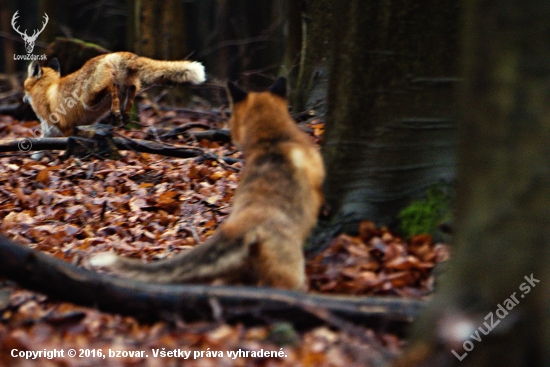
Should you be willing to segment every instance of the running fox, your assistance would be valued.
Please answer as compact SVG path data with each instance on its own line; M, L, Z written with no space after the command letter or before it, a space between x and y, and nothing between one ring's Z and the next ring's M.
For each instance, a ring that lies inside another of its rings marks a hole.
M41 67L37 61L33 61L28 68L28 75L24 83L25 101L29 102L41 122L43 136L72 135L75 126L93 124L110 112L120 121L125 120L130 112L136 92L140 90L141 85L179 83L190 82L196 84L202 83L205 79L205 72L202 63L191 61L160 61L138 56L129 52L117 52L97 56L87 61L79 70L64 77L60 77L60 68L57 59L53 59L47 67Z
M98 254L90 260L91 266L103 266L123 276L142 281L157 283L184 283L217 281L223 284L248 284L300 290L306 290L304 257L302 246L316 222L323 201L322 188L325 173L321 155L305 133L301 131L289 114L286 101L286 80L280 77L267 92L248 93L233 83L227 84L232 106L230 125L233 142L243 150L245 158L245 166L240 184L235 194L232 212L227 219L206 242L166 260L144 264L136 260L121 258L111 253Z

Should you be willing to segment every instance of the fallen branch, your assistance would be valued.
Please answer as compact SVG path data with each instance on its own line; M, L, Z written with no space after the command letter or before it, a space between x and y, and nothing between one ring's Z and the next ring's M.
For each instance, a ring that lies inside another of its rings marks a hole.
M209 110L202 110L186 108L175 107L165 106L159 106L159 109L163 111L171 111L189 114L201 117L201 116L205 116L215 120L223 120L227 118L230 114L229 110L223 112L219 109L213 108ZM143 103L139 106L143 108L152 107L148 104Z
M310 327L321 324L326 316L319 318L317 310L322 310L349 322L371 326L397 324L401 327L412 320L422 305L420 301L394 298L327 296L264 288L225 286L185 285L160 285L137 282L130 279L124 279L84 269L16 243L0 235L0 276L8 278L29 289L43 293L54 299L97 308L102 311L129 315L151 321L161 319L182 319L186 321L203 320L211 320L221 317L227 321L263 321L267 318L291 321L298 327Z
M143 140L124 138L113 138L118 150L131 150L143 153L148 153L181 158L189 158L202 156L207 153L198 148L184 148ZM29 138L22 138L20 139L14 139L0 142L0 153L4 152L19 151L25 152L47 150L63 150L67 149L68 141L69 138L43 138L39 139ZM235 162L235 158L229 158L221 157L226 163L231 164Z
M159 137L162 139L167 139L172 138L185 133L189 130L195 128L199 128L205 130L209 130L210 128L207 124L203 123L188 123L184 125L174 128L167 133L164 134Z
M202 140L203 139L222 142L230 142L231 138L229 130L223 129L215 129L217 130L212 130L197 132L188 132L188 134L194 137L198 140Z
M172 129L169 133L163 134L160 138L164 140L165 139L176 137L179 135L186 134L193 137L198 140L204 139L208 140L224 142L230 142L231 138L229 130L225 129L213 129L202 131L187 131L196 127L203 127L204 124L192 123Z

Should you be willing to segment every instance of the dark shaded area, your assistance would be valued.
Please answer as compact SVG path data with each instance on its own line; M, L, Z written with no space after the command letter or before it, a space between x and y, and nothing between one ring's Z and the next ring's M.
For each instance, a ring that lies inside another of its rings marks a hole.
M366 217L380 224L391 224L399 210L413 198L420 196L427 187L436 182L451 182L454 176L454 157L456 138L455 100L457 87L458 23L459 8L454 1L432 1L421 5L414 1L374 1L346 0L333 9L333 27L335 43L333 48L323 153L329 174L325 185L327 201L339 218L348 217L355 221Z

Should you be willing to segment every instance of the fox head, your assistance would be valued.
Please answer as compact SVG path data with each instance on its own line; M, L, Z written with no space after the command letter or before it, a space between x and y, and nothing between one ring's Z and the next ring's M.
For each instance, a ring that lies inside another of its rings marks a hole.
M25 95L22 100L29 103L33 93L45 93L48 87L59 80L60 76L60 66L57 58L53 58L47 67L42 67L37 60L32 61L28 68L28 75L24 82L24 87Z
M281 117L289 117L286 96L286 79L280 76L266 92L247 92L232 82L228 82L228 93L232 112L230 120L230 127L232 139L234 144L242 148L248 141L248 136L252 136L259 137L263 135L275 134L283 128L282 126L277 126ZM256 121L262 121L260 126Z
M242 101L246 99L249 93L241 88L236 84L230 81L228 84L228 88L230 100L233 105ZM286 99L286 77L279 77L269 89L269 92L282 98Z

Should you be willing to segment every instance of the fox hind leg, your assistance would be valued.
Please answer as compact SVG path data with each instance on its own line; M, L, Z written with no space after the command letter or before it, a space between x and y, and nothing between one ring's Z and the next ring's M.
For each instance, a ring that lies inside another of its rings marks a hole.
M278 288L299 290L303 291L307 289L306 283L304 259L301 247L299 243L292 248L283 251L277 244L279 241L275 240L263 244L259 249L257 256L253 256L255 262L261 264L257 269L260 280L260 285Z
M111 96L111 114L114 118L115 126L123 126L124 122L123 123L123 118L120 107L119 88L118 84L113 84L107 87L108 92Z

